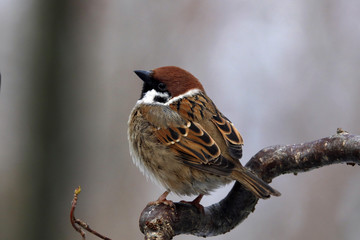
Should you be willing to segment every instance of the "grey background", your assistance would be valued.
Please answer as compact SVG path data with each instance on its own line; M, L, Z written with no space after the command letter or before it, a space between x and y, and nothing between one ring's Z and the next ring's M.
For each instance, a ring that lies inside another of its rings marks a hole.
M360 86L360 26L359 22L360 2L355 0L284 1L274 0L265 1L195 0L172 1L158 0L71 0L58 1L36 0L0 0L0 69L2 76L0 101L0 239L81 239L70 226L68 214L74 188L79 184L83 188L76 214L102 233L114 239L143 239L138 227L138 217L146 203L157 198L164 190L148 181L133 164L129 156L126 131L128 116L140 93L141 83L132 71L136 69L146 70L167 65L176 65L188 70L201 80L208 94L222 111L239 129L245 141L243 164L259 150L269 145L298 143L332 135L339 126L354 134L360 134L359 90ZM360 172L359 167L337 165L302 174L281 176L273 181L272 186L281 191L282 197L259 202L254 213L232 232L211 239L337 239L358 239L360 232ZM220 200L231 188L232 184L204 198L203 204L208 205ZM180 236L175 239L198 239L192 236ZM169 199L180 200L179 196L169 195Z

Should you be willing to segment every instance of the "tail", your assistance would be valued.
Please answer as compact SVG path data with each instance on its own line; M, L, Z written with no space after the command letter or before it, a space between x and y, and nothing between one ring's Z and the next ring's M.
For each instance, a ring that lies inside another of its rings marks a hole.
M275 196L279 196L282 194L281 193L274 189L269 185L261 179L252 173L248 170L244 168L243 167L242 171L238 171L236 170L232 172L232 176L246 188L249 190L259 198L269 198L271 194L272 195Z

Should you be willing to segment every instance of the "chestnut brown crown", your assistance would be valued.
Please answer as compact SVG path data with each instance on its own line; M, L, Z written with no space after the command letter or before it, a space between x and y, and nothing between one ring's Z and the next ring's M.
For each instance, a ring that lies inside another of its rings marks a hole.
M173 98L180 95L183 94L192 89L198 89L205 92L203 87L197 78L187 71L178 67L174 66L167 66L163 67L157 68L152 71L152 77L156 80L165 84L167 89Z

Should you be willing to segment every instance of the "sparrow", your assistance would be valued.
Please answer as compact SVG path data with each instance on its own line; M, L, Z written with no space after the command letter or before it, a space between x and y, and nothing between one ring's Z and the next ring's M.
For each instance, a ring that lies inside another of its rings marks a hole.
M144 174L162 185L167 190L159 197L158 201L165 201L170 191L180 195L199 195L192 203L197 206L203 196L218 188L235 180L242 184L245 188L253 193L257 198L267 198L271 196L280 196L280 193L242 165L239 160L242 156L242 150L243 140L240 134L231 121L220 112L213 102L207 95L202 85L197 78L187 71L175 66L165 66L149 71L139 70L133 71L143 82L141 95L130 115L128 123L128 136L131 156L134 162Z

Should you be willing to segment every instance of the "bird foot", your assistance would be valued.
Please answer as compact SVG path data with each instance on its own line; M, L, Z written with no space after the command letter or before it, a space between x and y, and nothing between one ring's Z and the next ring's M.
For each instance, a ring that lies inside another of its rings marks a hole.
M173 202L174 201L168 200L166 198L169 193L170 192L166 191L155 201L149 202L148 205L158 205L163 204L167 205L171 207L174 207L175 206Z
M200 203L201 200L203 196L201 193L198 197L197 197L192 201L185 201L183 200L179 202L189 204L195 207L203 214L204 214L204 208Z

